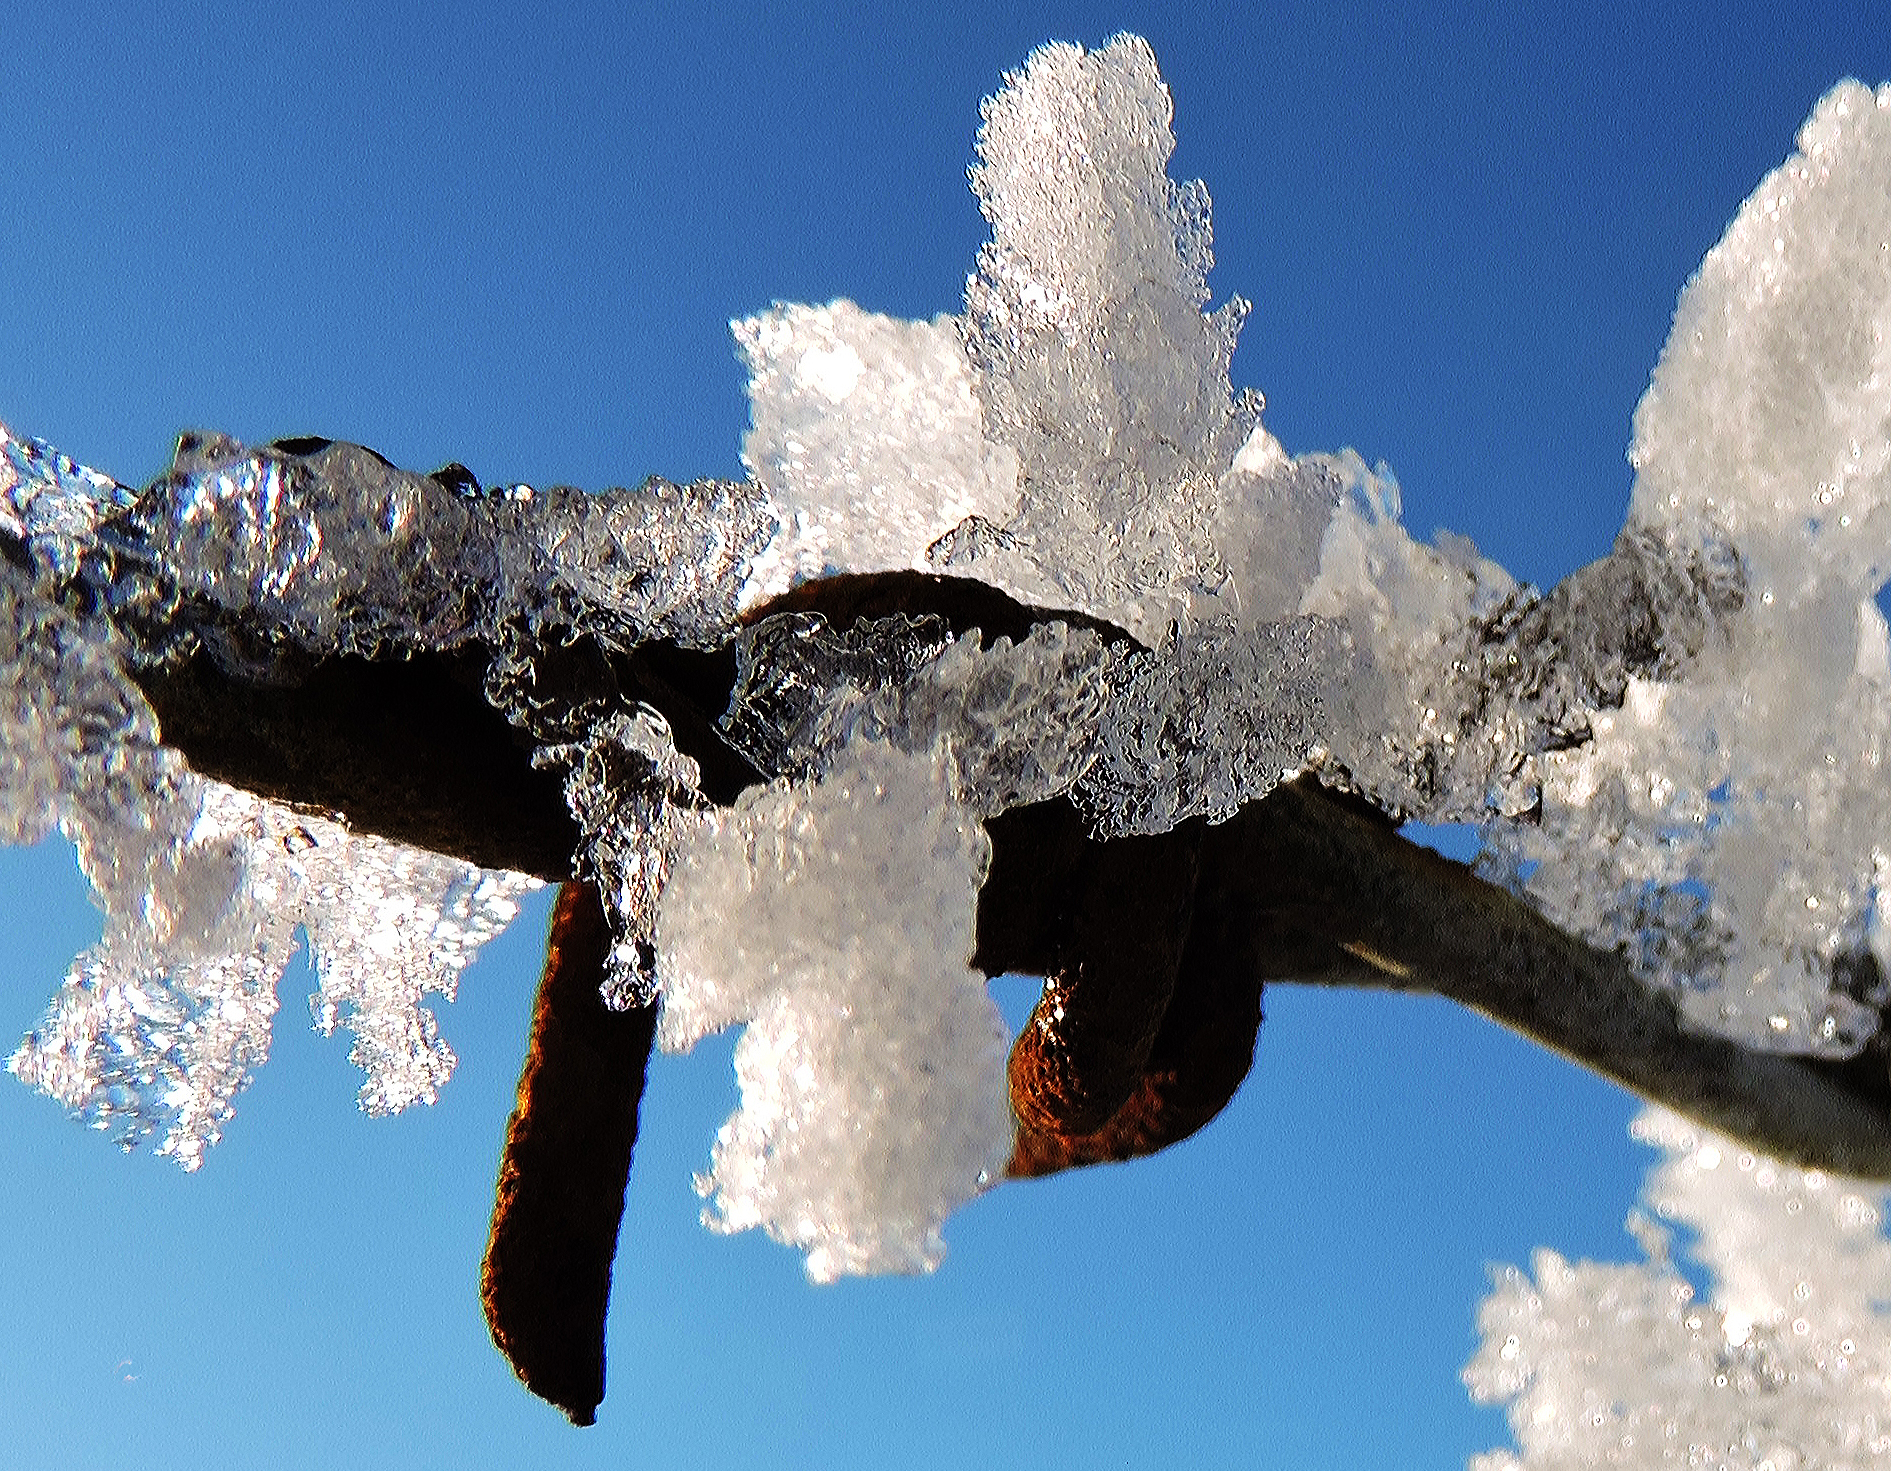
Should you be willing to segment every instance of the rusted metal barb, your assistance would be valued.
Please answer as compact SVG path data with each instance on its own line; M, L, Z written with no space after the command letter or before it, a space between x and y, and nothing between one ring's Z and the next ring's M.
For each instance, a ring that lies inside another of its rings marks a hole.
M554 908L546 967L534 1009L529 1050L508 1129L480 1285L491 1337L529 1390L559 1407L576 1425L592 1424L605 1391L605 1332L612 1273L644 1082L656 1021L656 1005L617 1012L606 1009L599 992L611 939L596 887L576 881L563 885Z

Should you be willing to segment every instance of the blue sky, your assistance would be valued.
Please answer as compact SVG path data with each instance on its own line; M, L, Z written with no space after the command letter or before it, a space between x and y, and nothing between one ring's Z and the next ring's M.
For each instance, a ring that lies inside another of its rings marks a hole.
M1352 446L1398 472L1412 529L1463 531L1519 576L1546 583L1606 550L1627 502L1629 421L1687 276L1832 81L1891 77L1891 18L1870 6L1594 8L1556 17L1366 6L904 5L881 9L504 7L456 5L5 5L10 104L0 118L0 418L132 483L157 473L180 426L353 438L419 470L457 458L486 480L612 484L735 472L746 409L726 321L777 300L854 300L908 317L954 310L984 227L964 180L981 98L1042 39L1148 35L1176 97L1177 175L1204 177L1216 199L1217 291L1256 302L1234 372L1268 395L1267 423L1292 452ZM356 1114L345 1044L308 1033L300 968L287 981L273 1056L199 1176L116 1150L0 1078L0 1442L19 1466L1086 1466L1452 1467L1507 1435L1457 1384L1490 1263L1525 1260L1533 1246L1614 1257L1646 1157L1625 1138L1630 1098L1443 1002L1275 990L1253 1078L1223 1120L1160 1159L997 1191L956 1218L936 1277L809 1287L785 1249L701 1231L691 1180L733 1098L727 1042L654 1064L620 1252L601 1423L579 1432L519 1389L485 1337L475 1279L546 920L542 901L469 974L442 1027L463 1061L438 1107L377 1123ZM34 1025L68 958L98 931L65 849L0 852L0 1041Z

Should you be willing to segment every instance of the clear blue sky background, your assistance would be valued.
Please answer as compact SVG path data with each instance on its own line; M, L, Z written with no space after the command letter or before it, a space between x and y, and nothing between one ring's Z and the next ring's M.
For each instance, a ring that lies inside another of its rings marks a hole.
M10 76L0 124L0 418L132 483L158 472L178 427L353 438L419 470L458 458L484 478L593 485L735 472L746 408L725 322L782 297L920 316L954 310L984 227L964 181L981 99L1039 40L1150 36L1176 97L1177 175L1205 177L1216 200L1218 294L1256 301L1235 376L1268 394L1267 423L1293 452L1351 445L1397 470L1414 530L1462 530L1519 575L1545 583L1606 550L1627 501L1629 421L1685 279L1832 81L1891 77L1891 19L1880 6L1559 7L1553 18L1390 7L912 4L802 12L790 5L630 6L108 4L0 5ZM1489 1263L1522 1260L1535 1245L1617 1258L1645 1157L1624 1137L1631 1099L1442 1002L1276 990L1252 1080L1216 1126L1157 1160L997 1191L956 1218L936 1277L811 1288L783 1248L702 1232L690 1181L733 1098L727 1042L654 1064L618 1266L602 1423L579 1432L520 1390L485 1337L475 1279L546 917L542 901L472 971L442 1023L463 1062L439 1106L381 1123L357 1115L344 1044L308 1033L300 966L286 984L274 1055L199 1176L116 1150L0 1078L0 1458L20 1467L1115 1466L1452 1467L1507 1435L1458 1385ZM68 958L98 932L65 848L0 852L0 1045L34 1025Z

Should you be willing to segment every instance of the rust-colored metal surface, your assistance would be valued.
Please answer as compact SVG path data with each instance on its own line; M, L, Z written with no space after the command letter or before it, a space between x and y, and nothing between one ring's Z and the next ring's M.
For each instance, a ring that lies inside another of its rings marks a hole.
M547 961L534 1012L530 1046L508 1130L480 1286L491 1337L529 1390L559 1407L575 1425L591 1424L605 1391L605 1329L613 1262L656 1016L655 1005L616 1013L606 1008L598 994L611 939L596 888L586 882L564 884L554 910Z

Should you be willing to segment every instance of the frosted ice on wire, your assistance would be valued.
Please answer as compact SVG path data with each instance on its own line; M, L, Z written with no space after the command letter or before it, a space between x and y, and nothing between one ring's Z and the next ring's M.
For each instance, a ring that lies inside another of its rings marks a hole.
M123 669L130 650L105 618L76 611L61 594L87 560L110 562L113 550L98 543L100 526L132 505L130 492L32 442L0 440L7 479L0 527L27 551L27 566L6 561L0 591L11 612L0 649L0 833L29 842L57 826L72 837L107 919L101 942L79 958L44 1021L10 1058L11 1069L126 1145L154 1136L160 1151L195 1169L230 1117L235 1096L267 1054L279 979L305 926L321 979L316 1020L326 1032L343 1025L355 1034L351 1057L368 1075L360 1096L369 1112L388 1112L434 1096L455 1061L420 995L429 990L450 996L462 967L516 912L515 895L531 881L380 841L191 776L157 742L156 720Z
M1013 1125L1004 1089L1007 1032L981 975L971 968L977 893L989 858L989 843L975 814L958 803L944 750L907 754L864 740L818 780L753 788L681 850L666 896L658 936L666 996L658 1035L666 1050L686 1049L710 1032L746 1023L735 1057L742 1106L720 1130L710 1171L697 1184L710 1201L704 1221L724 1232L756 1227L806 1252L809 1276L824 1281L845 1273L931 1270L944 1255L941 1222L1000 1172L1010 1151Z
M1595 719L1595 741L1542 760L1542 826L1504 835L1533 872L1527 891L1551 918L1603 944L1632 944L1648 978L1674 988L1695 1023L1757 1046L1847 1055L1870 1033L1876 1018L1833 985L1834 971L1857 974L1859 957L1891 958L1883 916L1891 850L1891 799L1883 764L1891 718L1885 623L1874 599L1891 571L1891 90L1846 83L1822 100L1801 132L1798 151L1759 186L1683 294L1671 338L1636 417L1631 528L1680 559L1724 546L1737 555L1747 587L1739 608L1680 677L1634 683L1622 708Z
M198 597L307 648L372 654L383 648L448 649L476 637L499 642L509 624L533 627L572 624L618 645L662 635L687 644L715 644L726 635L755 556L778 530L771 508L750 486L711 480L680 487L655 477L639 488L591 495L566 487L516 486L488 495L458 466L430 477L400 470L362 447L313 439L254 449L222 435L186 435L171 470L139 497L125 528L159 553L177 592Z
M243 896L275 863L276 817L200 827L209 797L181 780L125 667L164 654L136 638L214 641L232 625L309 653L415 653L477 640L494 656L487 694L559 771L619 932L612 994L627 1001L663 975L670 869L702 913L815 873L794 845L734 837L762 818L706 815L694 772L651 712L559 702L530 677L545 652L580 634L618 651L650 638L715 647L771 592L819 572L932 567L1119 625L1141 646L1062 628L989 643L916 626L824 631L788 620L741 633L742 685L728 730L764 774L800 783L778 799L871 852L904 783L970 825L1013 804L1069 791L1101 833L1157 831L1196 814L1220 818L1308 765L1410 816L1542 819L1492 843L1537 904L1594 944L1619 945L1701 1025L1786 1050L1848 1051L1871 1024L1872 957L1891 955L1880 760L1890 639L1871 602L1884 566L1888 154L1885 94L1841 88L1703 268L1637 424L1638 494L1613 554L1542 598L1452 537L1421 546L1400 525L1396 480L1350 453L1289 458L1227 376L1243 303L1209 311L1207 192L1168 179L1171 104L1146 44L1124 37L1099 51L1044 47L987 104L973 183L992 229L958 317L906 324L849 306L779 306L736 329L753 376L752 483L483 492L462 469L412 476L357 448L313 440L260 449L198 436L144 496L11 440L4 506L6 832L73 831L115 924L142 906L191 919L126 937L73 1002L72 1044L46 1047L48 1085L130 1128L211 1138L265 1037L281 935ZM915 1185L922 1210L863 1153L829 1155L847 1224L824 1236L808 1180L781 1164L760 1102L714 1176L724 1222L752 1219L819 1250L823 1264L930 1261L939 1203L973 1190L990 1142L952 1149L957 1183ZM755 1087L770 1059L848 971L826 906L808 923L756 901L785 931L722 937L749 957L799 944L813 960L744 982L739 1005L704 1002L711 967L678 963L678 1038L750 1017ZM964 969L925 905L959 889L961 862L849 916L892 945L893 965ZM404 998L384 1034L415 1070L385 1096L427 1096L442 1053ZM855 1060L926 1055L919 1012L893 1007ZM932 1113L953 1129L994 1106L971 1064ZM485 881L440 870L410 913L445 912ZM827 812L866 760L889 786L883 804ZM873 1237L873 1201L902 1219L897 1246L849 1247ZM888 1094L939 1087L927 1065L887 1075ZM376 914L399 913L411 875L389 877ZM325 1017L368 1014L344 985ZM335 971L366 997L367 962Z
M1883 1233L1888 1196L1884 1188L1780 1164L1653 1108L1636 1119L1633 1134L1663 1152L1628 1223L1644 1254L1639 1263L1569 1262L1553 1251L1539 1250L1529 1271L1503 1267L1478 1315L1482 1344L1463 1375L1476 1400L1504 1405L1517 1448L1473 1457L1472 1471L1577 1471L1582 1468L1724 1467L1741 1471L1847 1471L1891 1463L1891 1244ZM1700 1298L1672 1258L1672 1237L1656 1217L1690 1232L1689 1254L1710 1277L1709 1292Z
M1823 560L1820 507L1841 487L1856 509L1884 461L1887 159L1881 141L1884 96L1846 87L1820 106L1797 159L1741 215L1773 220L1785 180L1802 223L1777 235L1738 223L1689 296L1649 405L1667 402L1672 441L1697 453L1658 464L1659 408L1638 419L1638 507L1614 553L1544 599L1455 537L1422 546L1400 525L1397 482L1352 454L1288 458L1226 381L1240 304L1206 316L1207 196L1166 180L1169 102L1144 46L1124 39L1093 55L1062 45L1041 50L987 107L974 184L994 228L959 321L981 416L927 417L927 441L900 395L864 386L835 324L868 330L853 308L783 308L744 327L749 343L777 333L771 365L758 365L751 463L831 570L915 566L938 506L921 487L943 466L990 466L994 445L1018 456L1018 511L1005 521L974 514L924 550L930 565L1118 621L1153 647L1119 662L1095 726L1071 742L1074 793L1101 832L1159 830L1197 812L1221 816L1307 762L1351 780L1397 811L1437 819L1540 818L1494 856L1553 917L1604 947L1625 943L1644 978L1675 991L1696 1024L1771 1048L1853 1051L1874 1022L1856 997L1862 953L1891 953L1882 925L1885 815L1877 790L1886 635L1869 600L1881 581L1882 547L1831 560L1849 583L1790 625L1771 615L1775 566L1803 579ZM847 424L839 441L939 446L909 480L919 503L881 508L891 544L857 536L835 487L861 480L824 426ZM803 721L901 738L856 682L836 677L830 704ZM1729 486L1772 506L1783 483L1800 496L1775 536L1752 515L1700 517ZM1753 686L1771 680L1779 711L1835 712L1790 731L1750 719ZM1774 436L1754 394L1794 421ZM1666 472L1675 515L1650 510ZM1681 391L1684 359L1708 387ZM876 351L895 336L874 318Z
M796 573L914 567L968 574L1039 604L1093 611L1153 640L1185 607L1189 589L1224 577L1209 538L1219 479L1254 429L1260 400L1231 393L1227 368L1245 302L1204 315L1210 234L1206 190L1168 180L1171 102L1146 42L1123 36L1093 55L1068 44L1042 47L985 107L973 184L994 233L967 285L965 315L929 323L893 321L839 301L827 307L781 306L734 329L750 368L753 421L744 456L794 529L789 561Z
M661 898L677 848L696 828L708 803L696 789L701 775L696 762L676 750L672 732L661 714L647 707L607 715L571 743L540 747L536 763L565 770L567 802L578 824L584 849L579 860L582 875L596 882L614 934L602 990L606 1003L618 1009L651 1004L657 993L654 930Z

